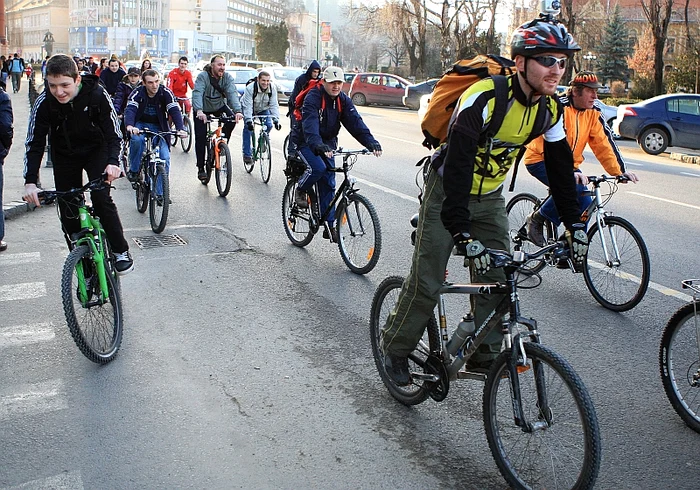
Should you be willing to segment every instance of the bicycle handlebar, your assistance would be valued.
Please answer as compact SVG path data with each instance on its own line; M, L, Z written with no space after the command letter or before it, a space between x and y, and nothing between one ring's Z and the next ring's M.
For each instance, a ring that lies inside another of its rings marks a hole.
M82 194L88 190L92 191L101 190L107 188L114 188L104 180L108 175L104 173L99 177L92 180L80 187L73 188L66 191L59 191L52 189L39 191L37 194L42 205L52 204L58 197Z
M339 155L344 155L367 154L371 153L369 149L364 148L356 150L345 150L341 147L340 147L335 150L334 150L333 154L334 156Z
M511 253L504 250L492 249L487 249L495 268L500 268L508 266L519 266L529 261L539 259L545 255L551 253L556 258L560 258L568 256L568 246L566 242L562 241L558 241L554 243L541 248L533 253L527 253L522 251L518 251Z
M623 175L614 176L610 176L604 175L598 176L592 175L594 176L587 176L588 182L594 184L598 184L604 182L612 181L619 182L628 182L630 179Z

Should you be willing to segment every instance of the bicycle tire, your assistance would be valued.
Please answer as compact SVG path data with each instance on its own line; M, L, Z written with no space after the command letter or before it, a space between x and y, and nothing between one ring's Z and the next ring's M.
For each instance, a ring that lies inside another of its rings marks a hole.
M314 234L311 230L311 209L310 205L307 209L300 209L295 202L295 194L297 185L297 181L293 179L287 182L284 191L282 203L282 216L285 232L292 244L298 247L304 247L312 241Z
M375 364L381 379L391 395L402 404L409 406L419 404L428 398L430 391L429 386L423 382L412 380L411 384L404 386L397 386L386 372L384 365L384 356L381 346L381 331L390 313L394 308L404 281L401 276L391 276L384 279L376 289L371 306L369 328L371 346ZM423 371L423 367L430 352L438 351L440 342L437 324L434 317L430 318L423 339L423 343L418 345L416 349L409 357L409 371ZM426 341L428 346L427 351L425 347Z
M192 139L193 132L192 123L188 116L184 114L183 118L183 122L186 132L187 130L188 136L185 138L179 138L180 140L181 149L186 153L190 151L192 144Z
M122 306L118 279L110 267L106 267L106 275L109 292L109 299L107 303L84 306L84 302L95 299L95 295L99 293L99 285L96 274L92 254L88 246L80 245L72 250L67 257L62 273L61 288L62 301L67 324L74 341L85 357L98 364L105 364L114 359L121 345L123 326ZM86 279L88 295L83 301L79 298L78 273ZM85 271L84 266L90 269ZM104 253L109 253L107 248Z
M170 134L170 135L169 139L170 147L174 147L176 146L178 142L178 138L177 134ZM174 132L178 131L177 130L175 123L171 118L169 121L169 131Z
M512 488L561 488L588 489L593 487L599 471L601 446L599 428L593 403L582 381L565 359L550 349L532 342L525 342L523 346L528 359L528 369L518 375L524 417L528 423L541 423L546 424L529 432L514 423L513 403L507 365L510 351L502 352L494 362L488 374L484 389L483 408L486 436L494 459L501 473ZM540 408L543 395L537 387L545 387L549 411ZM550 423L545 420L551 417Z
M700 375L700 353L698 349L698 334L694 321L700 322L700 312L696 316L693 302L683 306L673 314L662 333L659 357L660 371L663 387L670 402L675 411L688 426L700 434L700 384L693 386L692 376Z
M376 210L367 198L357 193L347 195L348 202L337 208L335 225L338 238L338 247L342 258L346 265L353 273L362 275L371 271L376 265L380 256L382 245L382 237L381 228Z
M510 199L506 206L506 210L509 224L509 235L514 243L520 243L522 252L532 253L539 249L535 244L528 240L526 234L520 233L520 231L526 224L526 218L536 209L541 205L540 199L529 193L520 193ZM538 260L531 261L523 265L520 271L527 275L533 275L539 273L546 265L544 261ZM545 239L550 240L549 232L550 226L544 225Z
M141 162L141 167L137 175L137 181L135 184L135 189L136 205L138 213L145 213L148 207L150 188L145 170L148 164L147 160Z
M271 176L272 154L269 135L266 131L262 132L260 155L260 168L262 181L265 183L269 182Z
M599 231L598 223L594 223L588 231L589 247L583 270L584 279L589 290L596 301L606 308L618 312L626 311L635 307L643 298L648 288L650 277L650 259L645 243L641 236L631 223L621 217L613 216L605 216L604 221L611 235L614 235L620 255L620 266L608 265L602 245L602 235ZM606 235L608 251L612 252L612 244Z
M287 161L288 159L288 148L290 136L291 135L287 134L284 140L283 147L283 152L284 160Z
M153 232L160 233L165 229L169 211L170 200L169 179L167 174L163 165L159 164L156 167L156 174L152 178L150 194L149 213L150 222ZM162 196L157 196L158 182L162 183Z
M201 180L202 185L206 185L210 182L214 166L214 151L211 140L208 140L206 145L205 164L205 172L206 174L205 178Z
M246 160L244 156L243 160L244 168L246 172L250 174L254 168L257 152L255 146L255 131L249 132L249 136L251 139L251 147L252 147L250 160L249 164Z
M226 197L230 191L232 178L232 167L230 150L227 144L223 141L219 141L218 145L219 149L219 168L217 168L215 176L217 189L218 192L221 197Z

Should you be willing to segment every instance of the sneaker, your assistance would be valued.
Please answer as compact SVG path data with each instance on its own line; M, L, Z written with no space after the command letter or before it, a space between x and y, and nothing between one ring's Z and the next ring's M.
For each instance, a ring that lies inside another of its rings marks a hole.
M298 188L295 191L295 201L296 205L300 208L306 209L309 207L307 193Z
M129 182L133 183L137 182L138 178L138 174L137 172L127 171L126 174L127 178L129 181Z
M465 371L478 373L485 374L489 371L493 362L493 359L485 360L477 360L470 358L466 362L464 367Z
M1 240L0 241L0 252L7 250L8 245L7 244L5 241Z
M334 243L338 243L338 236L337 231L335 227L330 227L328 228L324 228L323 233L323 238L328 239L329 239ZM329 235L329 231L330 229L330 233Z
M125 275L132 271L134 267L134 263L128 250L121 253L114 253L115 261L115 266L117 273L120 276Z
M244 155L243 158L244 163L247 165L249 165L253 163L252 157Z
M527 229L527 233L528 239L536 245L540 247L546 245L546 243L543 232L544 219L539 212L536 211L527 217L526 221Z
M207 174L204 168L202 167L198 167L198 178L201 182L202 181L206 180L207 176Z
M408 367L408 358L387 353L384 358L384 363L385 371L394 383L399 386L406 386L410 384L410 375Z

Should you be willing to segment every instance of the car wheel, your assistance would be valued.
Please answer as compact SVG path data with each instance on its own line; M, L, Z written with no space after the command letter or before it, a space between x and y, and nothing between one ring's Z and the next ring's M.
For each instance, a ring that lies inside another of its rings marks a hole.
M653 155L657 155L665 151L668 146L669 140L668 134L662 129L654 127L646 129L641 135L639 139L639 144L646 153Z
M364 106L366 103L366 98L364 94L358 93L352 95L352 102L357 106Z

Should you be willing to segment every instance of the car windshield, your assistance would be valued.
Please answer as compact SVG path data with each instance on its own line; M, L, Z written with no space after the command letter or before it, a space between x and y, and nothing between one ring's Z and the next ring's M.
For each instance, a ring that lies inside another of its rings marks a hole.
M280 80L288 80L293 81L301 75L305 73L305 71L301 69L274 69L273 72L275 79Z
M253 78L257 77L258 73L256 70L227 70L227 72L231 74L234 78L234 82L237 84L244 84Z

